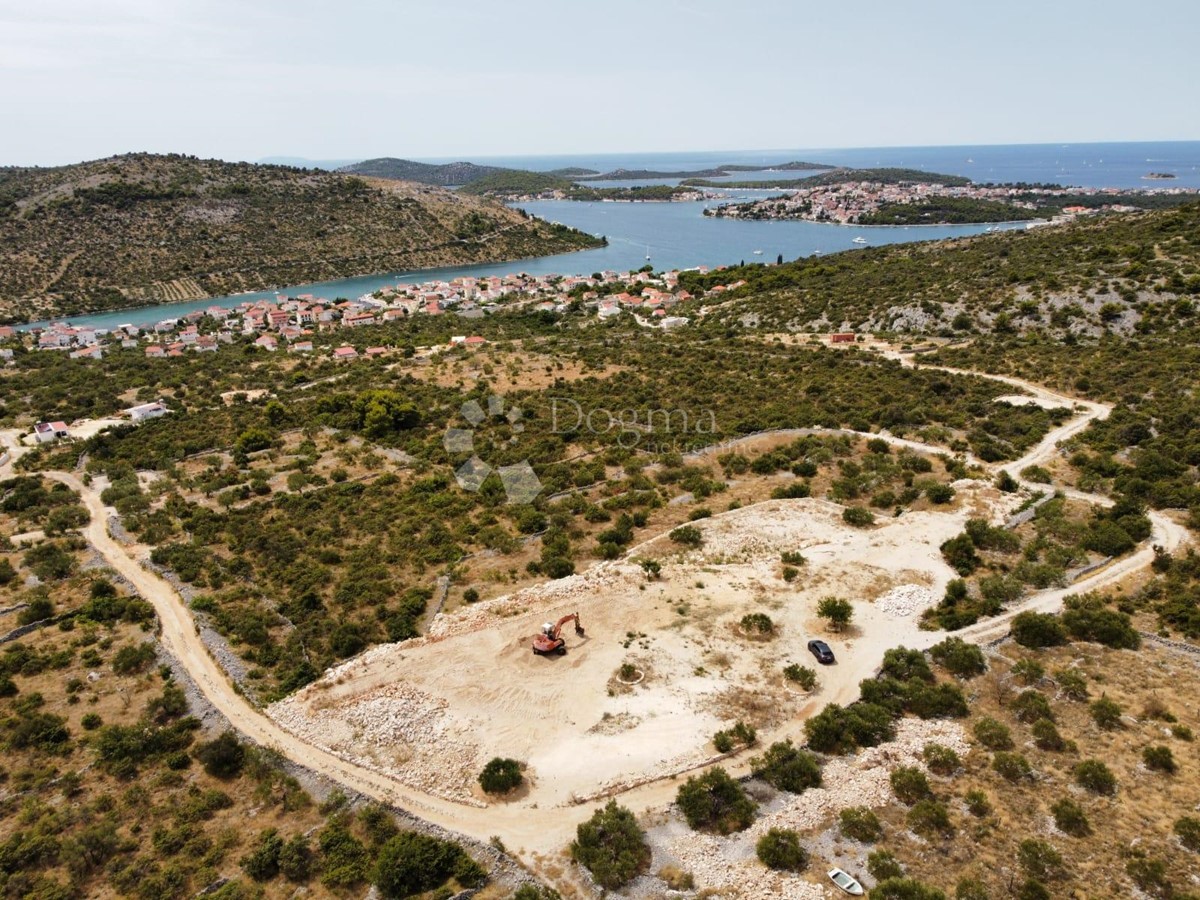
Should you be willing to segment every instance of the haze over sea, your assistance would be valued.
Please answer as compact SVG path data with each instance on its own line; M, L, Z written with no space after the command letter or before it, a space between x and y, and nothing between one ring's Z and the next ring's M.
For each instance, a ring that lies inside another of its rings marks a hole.
M784 259L853 249L859 235L872 245L962 236L984 232L986 225L899 227L839 226L797 221L744 221L703 217L703 208L723 201L671 203L586 203L571 201L540 201L516 204L536 216L609 238L607 247L570 254L491 264L381 274L308 285L280 286L278 291L290 295L309 293L329 299L356 297L389 284L515 273L589 274L596 271L637 269L648 262L658 270ZM470 162L544 171L575 166L605 172L616 170L696 171L724 164L762 166L762 171L736 173L725 180L742 181L802 177L812 172L768 172L769 166L799 160L859 168L904 167L968 177L977 182L1053 183L1093 188L1200 188L1200 142L1143 142L1131 143L820 149L513 157L471 157ZM216 305L228 307L247 301L276 298L274 290L71 318L72 322L108 328L127 323L145 325ZM733 190L729 199L751 199L779 192ZM654 181L592 182L599 185L675 183L677 178ZM1149 172L1174 174L1170 180L1145 180Z

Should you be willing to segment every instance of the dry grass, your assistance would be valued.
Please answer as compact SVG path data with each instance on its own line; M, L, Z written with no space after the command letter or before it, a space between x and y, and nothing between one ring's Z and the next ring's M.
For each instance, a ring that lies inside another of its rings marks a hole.
M1025 755L1034 769L1034 779L1013 785L991 769L992 753L977 744L964 759L964 772L935 784L935 792L948 801L957 832L952 839L928 843L907 832L904 808L896 804L881 811L888 828L881 844L896 853L913 876L952 891L958 877L969 876L985 881L993 897L1006 896L1011 879L1024 880L1016 861L1018 844L1027 837L1048 841L1064 856L1066 876L1048 884L1054 897L1127 897L1137 895L1125 867L1138 853L1165 863L1176 892L1196 891L1200 857L1181 848L1172 835L1173 821L1200 808L1200 759L1196 745L1173 737L1164 716L1172 715L1195 731L1200 730L1200 716L1194 699L1200 691L1200 660L1150 644L1136 654L1083 643L1036 654L1007 643L1001 650L1009 662L993 660L994 672L972 683L972 722L989 715L1008 724L1017 750ZM1077 744L1077 751L1049 752L1039 750L1032 741L1029 725L1016 721L1011 701L1024 686L1006 677L1012 661L1032 655L1050 672L1072 665L1087 676L1090 698L1082 703L1056 698L1054 685L1045 680L1039 687L1050 698L1062 737ZM1095 796L1074 785L1072 769L1082 759L1100 759L1115 773L1120 787L1114 797ZM1090 835L1076 838L1057 831L1050 806L1065 797L1082 804L1093 828ZM1116 731L1100 731L1088 714L1088 702L1103 695L1119 703L1130 720ZM1170 746L1180 769L1174 776L1148 771L1142 763L1142 750L1151 745ZM991 814L978 820L967 813L960 798L970 789L986 792L993 809Z

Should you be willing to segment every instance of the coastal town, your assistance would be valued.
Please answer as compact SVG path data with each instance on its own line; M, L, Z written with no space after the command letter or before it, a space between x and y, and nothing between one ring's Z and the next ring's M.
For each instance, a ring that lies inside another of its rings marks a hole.
M11 359L17 350L66 352L73 358L98 359L115 350L143 352L147 358L156 359L218 351L222 346L249 343L263 351L323 355L339 361L386 354L391 348L367 345L351 336L357 329L390 323L416 316L453 315L468 322L503 308L558 313L577 307L604 321L628 313L643 327L671 330L688 324L687 317L671 314L674 307L694 297L679 287L679 270L657 273L644 270L623 272L607 271L584 276L514 274L489 277L458 277L449 280L390 284L355 299L327 299L307 292L293 296L280 293L271 299L247 300L231 306L216 304L149 325L122 324L110 329L82 323L56 322L26 331L0 325L0 362ZM448 346L472 349L487 343L482 336L467 334L452 336ZM740 281L710 289L714 294L739 286ZM329 340L330 333L341 333L343 341ZM694 270L706 274L708 266Z
M1131 212L1139 208L1137 200L1150 196L1199 196L1200 192L1186 188L1085 190L1056 186L969 184L944 184L936 181L892 183L864 180L782 190L780 194L749 202L728 203L705 209L705 216L751 220L799 220L846 225L863 224L889 224L879 219L881 211L904 206L918 206L946 201L975 203L977 210L995 203L992 212L1011 211L1010 219L1041 223L1068 220L1077 216L1109 212ZM930 225L938 222L936 215L930 214ZM1086 205L1078 201L1082 194L1089 200ZM999 221L1005 217L1000 215L986 221Z

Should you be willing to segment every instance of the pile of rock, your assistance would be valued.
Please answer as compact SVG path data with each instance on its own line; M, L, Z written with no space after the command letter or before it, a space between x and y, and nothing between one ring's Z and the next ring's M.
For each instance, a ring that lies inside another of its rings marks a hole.
M895 587L878 598L875 602L875 606L887 615L896 618L907 618L918 614L938 604L938 598L933 592L923 586L910 584Z
M392 682L337 704L324 705L318 700L304 704L294 696L271 706L269 712L273 719L292 733L347 760L393 777L399 782L435 796L479 806L471 791L480 764L479 746L470 739L469 730L446 715L447 702L402 682Z

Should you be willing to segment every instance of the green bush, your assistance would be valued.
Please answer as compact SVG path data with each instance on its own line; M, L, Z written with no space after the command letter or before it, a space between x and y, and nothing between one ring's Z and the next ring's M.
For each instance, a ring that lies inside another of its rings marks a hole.
M1085 675L1077 669L1066 668L1058 670L1055 674L1054 678L1062 694L1069 699L1077 702L1087 699L1088 695L1087 680Z
M731 729L720 730L713 735L714 748L720 753L730 753L736 746L747 747L753 746L757 741L756 729L739 720Z
M849 600L835 597L825 597L819 601L816 611L818 617L826 620L831 630L838 632L843 631L853 619L854 609Z
M1073 836L1082 837L1091 833L1090 823L1082 806L1070 798L1063 798L1052 805L1051 810L1057 828L1064 833Z
M811 668L793 663L783 668L783 675L787 681L806 691L811 691L817 686L817 673Z
M1035 660L1027 657L1019 660L1012 668L1012 675L1026 685L1036 684L1045 676L1045 668Z
M868 871L872 877L881 882L891 879L900 879L904 877L905 873L902 865L891 852L883 849L870 852L867 863Z
M912 806L919 801L932 796L932 792L924 772L915 767L901 766L892 771L890 775L890 783L897 798L906 805Z
M856 806L842 809L839 814L839 830L843 837L865 843L874 843L882 836L882 825L876 814L870 809L864 806Z
M956 493L951 485L946 483L937 482L928 485L925 489L925 493L931 503L938 504L946 504L952 501Z
M1179 768L1169 747L1161 746L1152 746L1144 748L1142 755L1144 763L1148 769L1173 775Z
M1079 763L1074 767L1073 774L1077 784L1094 793L1104 795L1112 795L1116 793L1117 781L1114 775L1104 763L1098 760L1086 760Z
M947 837L952 834L954 830L946 806L940 802L930 799L923 799L913 805L907 816L907 824L913 832L928 839L940 836Z
M1154 897L1171 897L1175 895L1167 875L1167 867L1165 861L1140 857L1130 860L1126 865L1126 872L1134 883L1145 893Z
M1079 598L1068 598L1067 607L1062 616L1062 625L1073 640L1099 643L1114 649L1139 649L1142 640L1132 623L1130 616L1116 610L1102 608Z
M963 878L958 881L955 891L955 900L990 900L990 895L985 884L977 879L967 878Z
M1031 734L1037 747L1043 751L1057 752L1066 749L1067 743L1062 737L1054 723L1048 719L1042 718L1034 722L1031 728Z
M596 811L590 819L578 826L576 839L571 845L571 857L589 871L599 886L609 890L618 890L649 867L651 855L644 831L639 827L632 813L611 800L604 808Z
M1032 776L1032 769L1027 759L1020 753L1009 751L996 751L993 758L992 768L1005 779L1011 782L1016 782Z
M760 778L776 788L790 793L799 794L810 788L821 786L821 768L815 756L794 746L791 740L772 744L762 756L751 759L751 770L754 777Z
M1019 721L1029 723L1044 719L1055 721L1055 715L1046 696L1034 689L1026 689L1019 694L1012 704L1013 713Z
M722 768L716 767L697 777L690 777L678 791L676 801L690 827L694 830L702 830L724 835L744 830L753 820L758 805L746 795L742 787Z
M947 900L944 892L911 878L892 878L880 882L872 889L870 894L871 900Z
M875 524L875 516L870 510L865 507L850 506L845 508L842 515L843 521L852 526L857 527L867 527Z
M770 617L762 613L749 613L742 617L739 624L743 633L749 636L768 637L775 634L775 626Z
M930 657L938 664L957 677L970 679L985 672L987 667L982 650L976 645L968 643L960 638L951 637L944 640L930 648Z
M138 673L145 670L156 658L156 653L154 645L148 642L134 644L127 644L120 647L114 655L111 663L114 673L120 675L126 675Z
M770 869L797 872L805 870L808 864L808 854L800 844L798 834L791 829L770 828L756 843L756 854L759 860Z
M822 711L805 722L805 733L808 746L815 751L825 753L848 753L859 747L875 746L894 737L895 731L892 713L886 708L874 703L860 702L847 707L829 703Z
M478 781L481 787L486 793L496 795L506 794L520 786L524 780L519 761L507 758L495 757L487 763L478 776Z
M1119 728L1121 724L1122 709L1118 703L1103 695L1098 699L1089 705L1089 711L1096 725L1104 730L1113 730Z
M283 876L294 883L303 883L309 878L313 868L313 854L307 838L303 835L297 834L282 847L279 856L279 869Z
M1189 816L1183 816L1174 822L1173 829L1174 833L1185 848L1192 851L1200 852L1200 818Z
M690 548L699 548L703 543L703 535L699 528L691 525L684 525L676 528L670 532L669 537L674 542Z
M1060 619L1056 615L1031 612L1023 612L1014 617L1010 625L1010 634L1017 643L1028 648L1037 649L1067 644L1067 636Z
M1044 841L1036 839L1026 839L1021 841L1018 847L1018 862L1027 876L1041 880L1059 877L1062 873L1063 861L1060 853L1051 845Z
M1013 746L1010 729L1005 725L992 717L984 717L974 724L973 731L975 738L986 748L993 751L1010 750Z
M950 775L960 767L961 761L957 753L951 748L934 743L928 743L923 747L922 756L927 767L934 773L945 776Z
M210 776L225 779L235 778L241 773L246 757L246 750L232 730L227 730L213 740L198 745L194 754Z
M967 791L964 795L964 801L968 811L972 815L978 818L982 818L990 813L992 808L989 800L987 796L983 791L975 789Z
M479 887L486 879L486 873L456 844L414 832L400 832L386 841L379 850L373 869L373 882L384 898L403 898L435 889L453 877L465 887Z
M285 844L275 828L271 828L260 832L258 840L249 853L242 857L240 864L247 875L256 881L270 881L280 872L280 854Z

